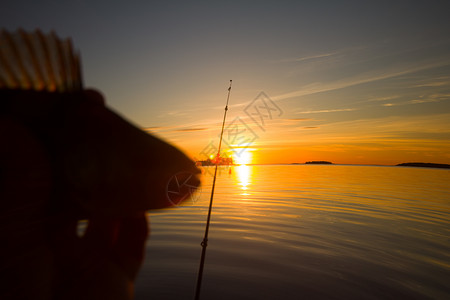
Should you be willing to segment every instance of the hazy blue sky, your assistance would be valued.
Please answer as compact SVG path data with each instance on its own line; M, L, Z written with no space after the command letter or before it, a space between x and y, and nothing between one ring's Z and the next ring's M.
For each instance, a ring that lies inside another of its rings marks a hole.
M264 130L253 129L258 137L251 147L256 162L285 162L321 159L345 163L394 163L413 160L450 163L450 1L160 1L15 1L4 2L0 11L0 26L12 30L21 27L29 31L38 27L45 31L55 30L60 37L70 36L82 54L85 84L99 89L106 95L108 104L141 127L153 127L153 132L179 145L196 157L211 140L217 139L229 78L233 80L229 121L238 116L253 127L243 110L262 90L275 102L284 113L266 122Z

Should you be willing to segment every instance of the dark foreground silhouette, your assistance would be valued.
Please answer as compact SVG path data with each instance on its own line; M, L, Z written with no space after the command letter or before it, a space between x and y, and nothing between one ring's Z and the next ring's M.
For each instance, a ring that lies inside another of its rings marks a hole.
M0 299L132 299L134 282L143 259L143 250L148 232L146 210L172 206L185 198L199 183L197 176L199 172L192 161L174 147L138 129L107 108L101 95L93 90L68 93L5 90L0 90L0 202L2 206L0 214L0 252L1 280ZM175 174L184 185L177 186L179 194L167 196L169 183ZM84 219L89 221L85 234L80 238L77 234L77 222Z

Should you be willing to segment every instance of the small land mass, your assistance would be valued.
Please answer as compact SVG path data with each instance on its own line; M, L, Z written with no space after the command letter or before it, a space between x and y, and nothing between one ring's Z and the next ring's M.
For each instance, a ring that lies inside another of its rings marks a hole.
M305 164L332 164L332 162L324 161L309 161L305 162Z
M450 168L450 164L442 164L432 163L414 162L409 162L407 163L403 163L395 165L398 166L402 166L415 167L419 167L436 168Z
M217 160L214 159L212 160L208 158L207 160L199 160L195 162L197 166L213 166L217 164L218 165L235 165L232 158L225 157L221 157Z

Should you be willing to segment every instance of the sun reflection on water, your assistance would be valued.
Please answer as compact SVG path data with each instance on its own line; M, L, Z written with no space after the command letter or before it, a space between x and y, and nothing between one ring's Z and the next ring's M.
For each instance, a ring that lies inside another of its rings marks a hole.
M392 294L412 298L446 298L448 284L443 274L448 274L448 230L450 223L449 185L450 175L449 171L415 168L330 165L242 165L221 167L214 197L212 243L217 251L206 260L214 267L215 272L207 273L212 283L227 280L227 288L219 291L213 288L204 290L206 298L215 299L220 292L227 299L239 299L248 294L257 299L278 299L282 295L317 295L321 298L347 299L358 298L374 298L389 298ZM175 273L177 282L190 282L196 271L198 245L203 231L213 177L214 167L205 167L206 188L202 198L192 206L187 206L172 210L150 212L152 220L152 241L146 245L147 257L152 257L143 267L144 275L137 285L142 299L156 295L163 299L168 295L167 286L173 285ZM180 284L180 289L174 289L174 299L191 292L192 286ZM299 276L311 279L304 285L297 285ZM319 283L311 290L310 281ZM184 251L190 255L177 255Z
M241 189L243 191L242 195L250 195L246 192L248 192L249 185L251 184L251 178L252 176L251 167L250 167L246 165L240 165L235 167L235 171L237 172L237 179Z

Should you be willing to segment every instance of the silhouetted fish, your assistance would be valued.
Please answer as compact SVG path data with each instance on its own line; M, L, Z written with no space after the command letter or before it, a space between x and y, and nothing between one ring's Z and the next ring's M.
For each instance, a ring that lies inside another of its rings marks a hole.
M73 209L77 207L84 212L109 215L127 215L134 211L168 207L185 199L200 183L196 175L200 173L194 163L176 148L137 128L106 107L100 94L91 90L81 92L59 93L11 90L0 90L1 100L1 114L25 126L44 145L52 167L53 197L57 199L54 204L58 209ZM180 186L173 186L174 175ZM178 188L182 189L179 194L173 192Z
M176 148L134 126L106 107L103 98L98 92L91 90L83 90L78 55L73 53L71 41L59 39L54 33L44 35L39 31L30 34L20 30L12 34L3 30L0 35L0 117L24 128L42 145L51 165L51 201L50 208L56 212L68 211L79 213L81 218L93 213L114 216L124 216L136 211L166 207L177 204L188 197L199 184L198 176L199 172L192 161Z
M188 198L200 183L197 177L200 173L192 161L176 148L134 126L106 107L103 97L96 90L83 90L78 56L73 53L70 40L61 40L53 33L45 36L39 31L28 33L21 30L11 34L3 30L0 35L0 238L2 245L0 249L1 299L63 299L84 297L84 286L79 281L89 275L86 283L103 277L112 282L108 289L127 293L143 259L143 249L148 232L146 210L173 206ZM87 232L81 239L77 235L77 221L88 218ZM76 282L81 285L75 289L81 296L72 295ZM99 255L106 256L106 260L99 259Z

